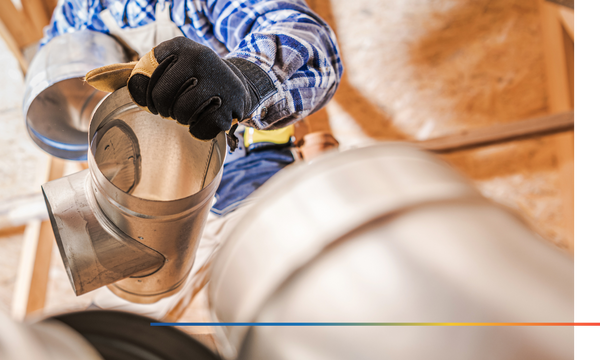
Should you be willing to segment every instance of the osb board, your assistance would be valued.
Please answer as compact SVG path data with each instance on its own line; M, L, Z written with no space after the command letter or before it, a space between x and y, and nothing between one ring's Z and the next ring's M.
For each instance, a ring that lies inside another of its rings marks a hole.
M555 150L564 134L557 134L457 152L439 156L472 180L483 195L496 202L515 210L544 238L572 253L573 247L566 232L568 219L564 209L559 169L560 163L560 157Z
M377 128L390 121L399 132L420 140L455 133L461 129L523 119L544 114L547 108L542 52L540 41L540 21L535 1L511 0L476 1L472 0L330 0L330 4L346 70L345 88L341 87L336 99L343 107L350 107L353 117L366 134L378 134ZM362 102L356 100L362 96Z
M548 114L548 108L540 15L536 0L501 0L322 0L312 2L313 8L335 28L342 52L345 74L334 100L327 106L331 126L343 149L375 140L411 139L422 140L458 133L462 130L521 120ZM572 252L573 244L569 239L567 221L562 202L558 135L554 135L460 152L442 156L470 179L486 197L515 209L546 239Z

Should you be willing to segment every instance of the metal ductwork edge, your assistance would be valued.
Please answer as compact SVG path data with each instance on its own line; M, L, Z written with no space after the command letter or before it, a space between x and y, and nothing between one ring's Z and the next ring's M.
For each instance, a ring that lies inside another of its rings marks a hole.
M125 234L106 217L98 205L94 195L89 170L85 170L44 184L42 189L56 241L71 284L76 294L81 295L101 287L129 277L141 277L150 275L160 269L165 261L165 256Z

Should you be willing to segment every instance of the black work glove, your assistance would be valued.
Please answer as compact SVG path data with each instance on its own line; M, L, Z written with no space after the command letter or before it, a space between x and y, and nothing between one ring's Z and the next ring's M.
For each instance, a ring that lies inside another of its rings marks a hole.
M222 59L211 49L184 37L177 37L160 44L136 62L125 64L116 64L93 70L86 75L86 81L100 90L113 91L122 86L126 77L128 89L134 102L151 112L189 126L191 134L198 139L207 140L214 138L219 132L229 130L233 120L241 121L249 117L263 99L273 94L276 90L269 76L258 66L241 58Z

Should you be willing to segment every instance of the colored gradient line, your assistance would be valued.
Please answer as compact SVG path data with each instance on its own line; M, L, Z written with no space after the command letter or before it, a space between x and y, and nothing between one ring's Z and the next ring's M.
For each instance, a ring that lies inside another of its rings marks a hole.
M576 322L578 323L560 322L534 322L528 323L524 322L502 323L479 323L475 322L467 323L406 323L384 322L369 323L363 322L173 322L169 323L153 322L150 326L251 326L255 327L268 326L293 327L305 326L306 327L376 327L391 326L395 327L404 326L461 326L463 327L468 326L472 327L479 326L547 326L600 326L600 323Z

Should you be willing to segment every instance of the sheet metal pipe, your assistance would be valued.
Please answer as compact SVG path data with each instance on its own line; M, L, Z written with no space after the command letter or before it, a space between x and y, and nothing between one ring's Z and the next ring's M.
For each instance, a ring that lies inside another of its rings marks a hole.
M85 160L87 155L87 131L94 107L108 94L95 89L84 82L83 78L87 72L95 68L115 63L126 62L128 58L123 48L112 36L95 31L82 30L63 34L54 38L37 52L30 65L25 80L25 91L23 101L23 113L28 131L32 139L41 149L54 156L71 160Z
M215 193L221 178L226 146L225 133L220 133L215 140L205 142L192 138L185 127L146 112L131 102L127 89L120 89L107 97L94 113L89 129L88 142L89 169L42 185L51 221L61 255L75 292L79 295L106 285L116 294L132 302L151 303L178 291L192 267L195 251Z
M369 326L375 323L448 323L573 322L573 261L569 256L541 239L516 215L482 197L472 185L448 165L423 151L398 143L388 143L324 155L309 163L291 165L281 171L253 194L253 202L225 239L213 263L208 292L213 322L291 322L360 323L367 326L216 327L215 340L220 353L227 359L444 359L448 360L509 359L571 359L573 352L573 327L429 326Z

